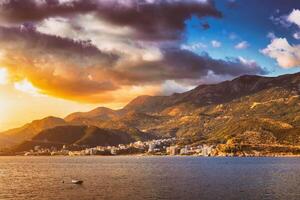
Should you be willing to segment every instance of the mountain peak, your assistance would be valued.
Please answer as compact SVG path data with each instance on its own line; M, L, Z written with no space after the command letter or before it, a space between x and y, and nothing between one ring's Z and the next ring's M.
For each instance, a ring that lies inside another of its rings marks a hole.
M99 107L87 112L79 112L73 113L64 118L66 119L65 120L69 122L72 121L77 121L83 118L87 118L88 119L92 118L105 119L109 119L117 115L117 111L113 110L109 108L103 107Z
M58 121L63 122L64 120L60 118L52 116L47 116L49 117L46 117L42 119L36 120L34 120L30 123L42 123L49 122Z

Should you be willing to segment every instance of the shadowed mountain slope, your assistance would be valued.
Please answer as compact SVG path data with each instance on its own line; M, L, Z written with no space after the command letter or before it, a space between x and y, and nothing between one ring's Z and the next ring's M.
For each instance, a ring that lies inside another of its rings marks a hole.
M146 140L155 138L147 134L141 132L137 135L133 135L124 131L120 130L114 130L102 129L97 127L91 126L60 126L53 128L44 130L31 139L26 141L14 148L15 152L27 151L34 148L35 146L39 146L43 148L48 148L53 147L62 148L63 145L73 145L93 147L98 146L114 146L120 144L127 144L139 140Z
M223 143L230 139L240 143L275 144L285 144L300 145L300 73L275 77L265 77L248 75L242 76L233 80L211 85L201 85L190 91L184 93L167 96L141 96L134 99L122 109L118 110L113 110L101 107L86 113L74 113L66 117L65 121L57 118L53 124L58 125L66 123L70 125L92 126L107 130L120 130L134 137L143 134L151 136L154 135L161 137L178 136L176 137L186 138L192 142L200 142ZM27 124L28 129L21 127L21 133L29 133L22 130L28 130L33 137L40 130L47 129L50 125L39 126L39 129L33 128ZM18 135L18 128L12 132ZM98 141L97 137L88 137ZM30 132L31 129L36 131Z
M0 133L0 134L4 139L5 137L5 146L10 146L21 142L27 139L30 139L43 130L50 128L56 127L57 126L66 125L66 123L63 119L55 117L49 117L39 120L35 120L19 128L13 129ZM0 137L0 142L3 141Z

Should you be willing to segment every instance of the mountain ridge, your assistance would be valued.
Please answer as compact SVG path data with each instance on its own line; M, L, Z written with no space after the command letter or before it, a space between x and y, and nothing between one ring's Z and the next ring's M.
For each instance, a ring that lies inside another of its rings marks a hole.
M225 81L217 84L201 85L189 91L182 93L177 93L170 96L152 96L146 95L137 97L121 109L115 110L103 107L99 107L88 112L79 112L70 114L63 119L57 120L65 125L69 126L73 125L92 126L102 129L124 130L128 133L134 135L142 133L155 135L158 137L165 137L176 136L182 138L188 138L193 142L202 141L217 143L224 142L230 139L243 143L248 142L248 138L243 136L251 133L251 137L256 138L256 143L270 142L272 141L279 144L284 143L300 143L300 133L296 132L300 129L300 102L299 98L300 90L300 73L296 73L274 77L266 77L254 75L245 75L234 79L230 81Z

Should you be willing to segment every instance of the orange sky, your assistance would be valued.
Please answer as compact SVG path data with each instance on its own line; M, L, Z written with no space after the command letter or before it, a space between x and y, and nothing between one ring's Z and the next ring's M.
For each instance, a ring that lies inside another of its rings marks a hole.
M265 68L250 57L245 58L240 55L227 55L223 58L213 57L206 51L212 41L216 41L217 37L206 40L206 45L188 44L190 28L194 27L192 37L195 33L199 37L210 27L206 19L222 20L222 13L212 1L166 1L156 0L146 1L141 4L137 1L88 1L84 0L52 1L37 1L9 0L0 4L0 130L17 127L29 122L49 116L64 117L72 112L87 111L102 106L116 109L121 108L134 98L140 95L168 95L189 90L202 83L208 84L230 79L245 74L266 74ZM219 48L223 53L220 41L217 45L212 45L213 49Z
M31 82L26 79L15 81L11 79L11 76L6 68L2 66L0 69L0 109L1 113L0 118L0 131L18 127L34 120L43 118L49 116L65 117L67 115L73 112L82 111L88 111L99 106L104 106L116 109L121 108L132 99L138 95L154 93L158 91L158 88L154 86L139 87L137 86L125 88L109 94L106 94L114 98L114 102L97 103L83 103L50 96L35 87Z
M33 120L42 118L51 115L58 116L62 117L71 112L78 110L87 110L91 109L96 105L82 104L76 103L51 97L44 95L39 94L37 89L32 86L29 81L11 82L8 79L6 70L4 68L0 68L0 112L1 110L0 119L0 131L5 130L11 128L15 128Z

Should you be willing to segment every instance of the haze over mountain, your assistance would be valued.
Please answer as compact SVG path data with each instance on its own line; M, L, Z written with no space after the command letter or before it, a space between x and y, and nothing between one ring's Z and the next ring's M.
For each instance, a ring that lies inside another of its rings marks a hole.
M43 130L63 125L66 125L66 123L63 119L55 117L46 117L46 118L39 120L35 120L21 127L13 129L0 133L2 140L0 137L0 145L3 146L9 146L14 145L28 139L30 139Z
M15 138L19 141L34 138L42 138L42 140L53 141L51 138L55 137L55 141L59 143L78 143L92 146L99 145L111 145L120 142L126 142L156 137L173 137L184 138L192 143L198 142L219 143L226 143L229 139L241 144L300 145L300 73L275 77L265 77L250 75L242 76L233 80L210 85L201 85L190 91L181 94L177 93L170 96L141 96L134 99L122 109L116 110L100 107L88 112L74 113L69 115L64 119L50 117L39 121L35 121L20 128L11 130L0 134ZM93 129L91 134L86 133Z
M58 126L54 128L48 129L42 131L31 139L24 142L12 149L17 152L25 151L31 149L38 145L42 147L50 148L53 147L61 149L64 145L93 146L91 147L100 146L116 146L119 144L127 144L139 140L149 140L154 138L152 135L140 132L137 134L131 134L124 131L118 130L114 130L102 129L97 127L91 126L81 126L70 125L66 126Z

